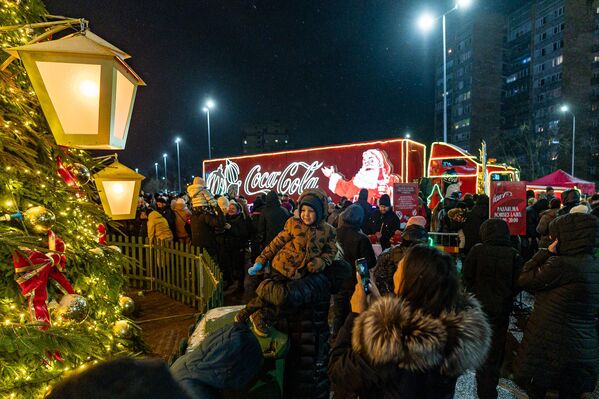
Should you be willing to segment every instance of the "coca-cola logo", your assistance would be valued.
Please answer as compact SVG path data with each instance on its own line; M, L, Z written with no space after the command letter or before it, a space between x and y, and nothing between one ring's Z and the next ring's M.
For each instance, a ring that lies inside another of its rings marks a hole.
M254 195L262 193L266 193L271 190L275 190L279 193L292 195L295 194L301 194L305 189L318 188L319 178L314 175L316 171L322 167L323 162L315 161L309 164L305 162L292 162L282 171L276 171L262 172L262 165L256 165L249 170L244 185L244 191L249 195Z
M315 161L311 163L303 162L293 162L286 166L284 170L280 171L263 171L261 165L254 165L248 172L244 182L240 178L241 171L238 164L230 160L226 160L226 165L220 164L215 171L210 173L207 182L207 187L215 194L221 194L230 193L234 191L238 193L242 184L246 195L251 196L264 193L273 190L279 193L291 195L300 194L307 189L317 188L319 184L319 177L315 176L316 171L322 167L323 162Z
M496 194L494 195L492 201L494 203L496 203L508 197L510 197L514 194L510 191L507 191L502 193Z
M216 170L210 173L207 182L207 186L212 193L217 195L230 194L235 195L239 194L239 189L242 183L239 179L240 169L238 165L234 162L227 159L224 168L221 163Z

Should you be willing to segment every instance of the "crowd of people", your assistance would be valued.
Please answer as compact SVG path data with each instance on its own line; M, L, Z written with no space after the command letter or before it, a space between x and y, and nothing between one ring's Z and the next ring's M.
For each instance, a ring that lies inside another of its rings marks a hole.
M505 220L489 218L489 197L451 190L432 213L421 196L416 214L403 225L393 210L389 196L381 195L376 207L368 202L368 191L363 189L356 204L344 197L336 205L319 189L307 190L296 200L272 191L255 199L250 209L245 197L213 196L198 177L186 192L177 197L149 196L141 197L136 220L127 225L130 234L145 235L152 241L177 241L201 247L217 260L223 272L224 285L243 292L245 280L255 279L249 303L237 315L235 324L221 331L203 351L192 352L179 359L171 370L175 383L192 398L221 398L225 390L241 390L254 383L263 364L259 355L260 347L250 342L252 334L265 338L275 329L288 334L290 342L284 385L284 398L374 398L454 398L457 378L468 370L475 370L478 398L498 398L497 386L504 362L515 295L524 290L535 299L512 365L505 372L533 399L544 398L548 391L559 391L559 398L577 398L594 390L599 372L599 194L582 201L577 190L566 190L558 199L550 186L541 196L531 193L526 215L527 225L525 236L512 236ZM457 269L455 259L430 245L431 231L457 233L462 269ZM205 370L221 368L228 382L212 383ZM357 273L356 263L366 263L369 274ZM384 251L377 257L372 244L377 242Z

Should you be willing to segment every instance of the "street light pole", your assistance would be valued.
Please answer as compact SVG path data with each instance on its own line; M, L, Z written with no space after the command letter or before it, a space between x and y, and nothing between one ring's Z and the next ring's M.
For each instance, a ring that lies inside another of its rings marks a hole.
M164 166L164 173L166 190L168 191L168 186L167 169L167 154L165 153L163 154Z
M212 99L208 99L206 102L204 108L203 106L203 111L206 113L207 117L207 123L208 145L208 159L212 159L211 152L211 137L210 116L210 111L215 105L214 101Z
M210 159L212 158L211 153L211 137L210 118L210 109L206 107L207 123L208 144L208 158Z
M158 164L156 161L154 165L155 167L156 178L157 182L159 180L158 169Z
M181 180L180 161L180 149L179 145L181 140L178 136L175 140L175 141L177 148L177 161L178 181L178 192L181 193Z
M441 16L442 22L443 50L443 95L442 93L443 101L443 141L447 143L448 137L448 126L447 103L448 105L447 97L448 93L447 88L447 51L446 28L446 16L459 9L465 9L471 6L472 0L457 0L452 8ZM422 30L431 30L435 22L439 17L435 18L428 14L423 14L420 18L418 22L419 25Z
M572 117L572 146L571 167L571 175L574 176L575 166L575 149L576 127L576 117L573 111L571 111L567 105L563 105L560 109L563 113L569 113Z
M447 136L447 59L446 36L446 13L442 17L443 44L443 142L447 142L448 137Z

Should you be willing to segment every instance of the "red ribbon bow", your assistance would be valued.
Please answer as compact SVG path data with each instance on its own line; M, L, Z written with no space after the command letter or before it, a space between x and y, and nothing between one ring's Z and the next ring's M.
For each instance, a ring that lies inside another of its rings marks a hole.
M23 295L29 297L29 306L31 318L48 325L41 329L47 329L50 324L50 317L46 302L48 297L47 288L47 284L50 278L58 285L58 288L66 294L74 294L75 292L70 283L63 273L65 269L66 258L64 254L65 244L61 239L55 236L53 232L49 229L48 234L48 245L49 249L56 252L52 252L44 253L40 251L34 251L27 249L13 254L13 261L17 277L16 280L20 287Z

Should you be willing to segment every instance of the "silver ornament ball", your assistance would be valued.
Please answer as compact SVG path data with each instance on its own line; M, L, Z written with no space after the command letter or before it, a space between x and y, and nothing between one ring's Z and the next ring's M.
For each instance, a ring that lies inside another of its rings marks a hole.
M69 172L74 176L77 181L79 185L83 185L89 182L91 178L91 174L88 168L84 165L80 163L74 163L68 167Z
M24 221L27 227L33 230L38 233L45 233L54 226L56 219L54 213L42 206L36 206L26 210L23 215Z
M113 326L113 333L116 337L124 339L130 339L133 335L133 330L131 324L126 320L120 320L116 322L115 322Z
M62 319L66 320L70 320L78 322L82 322L86 318L88 314L89 308L87 300L83 297L79 295L75 294L66 294L61 300L58 306L58 313Z
M121 296L119 299L119 304L122 309L122 314L128 316L132 314L135 310L135 303L132 298L125 296Z

